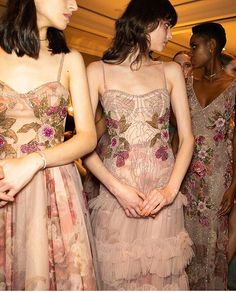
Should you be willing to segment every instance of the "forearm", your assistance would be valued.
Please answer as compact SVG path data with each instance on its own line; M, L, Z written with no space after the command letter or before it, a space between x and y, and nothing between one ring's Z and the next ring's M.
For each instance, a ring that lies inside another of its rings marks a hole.
M83 159L83 162L84 164L87 168L112 194L115 194L116 192L117 187L119 184L120 183L118 179L113 176L104 165L103 163L96 152L94 150L94 152L90 154Z
M96 135L95 131L90 133L86 132L82 132L73 136L71 139L54 147L43 150L42 152L45 157L47 167L59 166L62 165L67 164L77 159L82 157L88 153L92 152L94 149L96 145Z
M192 156L194 144L194 139L192 135L190 135L184 139L180 139L179 144L179 149L176 158L173 170L169 181L167 185L167 187L177 194L180 188L182 181L183 180L190 163Z

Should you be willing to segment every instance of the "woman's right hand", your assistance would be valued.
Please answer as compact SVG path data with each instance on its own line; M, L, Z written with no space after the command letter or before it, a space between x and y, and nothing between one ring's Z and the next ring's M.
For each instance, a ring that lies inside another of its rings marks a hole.
M36 172L42 169L44 161L43 161L41 156L37 153L33 153L24 157L0 160L0 165L3 169L4 174L4 178L0 179L0 200L9 201L11 202L14 201L14 197L24 186L28 184L31 179L32 179Z
M146 197L143 193L136 188L128 185L124 183L119 183L115 191L112 192L115 196L118 201L123 208L127 216L130 217L138 218L142 216L141 211L139 206L141 206L143 201Z

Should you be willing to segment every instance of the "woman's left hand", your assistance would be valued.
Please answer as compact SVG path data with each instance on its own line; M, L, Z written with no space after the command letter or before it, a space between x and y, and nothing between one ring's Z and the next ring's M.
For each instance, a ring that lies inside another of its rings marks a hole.
M164 207L172 203L177 193L167 187L160 189L153 189L148 195L146 199L145 199L140 207L143 216L151 216L155 215Z
M221 202L220 207L217 213L219 217L220 216L224 216L230 213L231 210L234 204L235 194L235 190L231 187L229 187L224 194L224 195Z
M44 162L39 154L35 153L31 154L25 157L1 160L0 165L3 169L4 174L4 178L0 180L0 193L6 193L8 197L14 197L24 186L28 184L38 170L40 170L43 166Z

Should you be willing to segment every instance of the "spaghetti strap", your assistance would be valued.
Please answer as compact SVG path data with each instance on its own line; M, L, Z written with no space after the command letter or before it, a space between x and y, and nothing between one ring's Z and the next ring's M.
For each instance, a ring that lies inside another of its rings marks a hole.
M63 53L62 52L61 61L60 59L60 64L57 76L57 81L60 82L62 69L63 68L64 58L65 54Z
M164 62L162 62L161 65L162 70L164 79L164 88L166 89L167 88L167 84L165 75L164 66Z
M105 66L104 62L101 61L103 73L103 77L104 85L104 91L107 89L106 82L105 70Z

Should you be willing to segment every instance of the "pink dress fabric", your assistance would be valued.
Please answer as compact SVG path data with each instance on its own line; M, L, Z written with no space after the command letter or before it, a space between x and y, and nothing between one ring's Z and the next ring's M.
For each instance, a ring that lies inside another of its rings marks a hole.
M233 151L232 144L234 123L236 79L219 95L209 104L203 108L200 104L193 88L193 79L191 76L187 83L187 90L191 112L193 133L195 138L195 146L192 160L185 178L182 185L181 191L186 195L188 202L185 212L185 218L186 228L194 244L193 247L195 253L195 257L187 270L191 290L227 290L227 271L228 267L227 258L228 232L228 216L220 217L217 214L224 194L231 183L233 167L232 156Z
M101 184L99 196L90 201L92 223L98 255L102 281L102 289L107 290L188 290L188 280L184 269L190 261L192 256L191 241L184 227L183 206L185 202L185 198L180 192L172 204L162 210L155 218L129 218L114 196ZM168 130L169 126L170 100L168 91L164 88L155 90L144 95L134 95L121 91L112 89L108 86L100 100L105 112L109 138L109 144L106 151L103 151L103 161L106 168L121 181L137 188L146 194L153 189L163 187L167 184L173 168L174 158L169 142ZM109 65L103 65L108 71ZM105 76L110 76L107 71Z
M91 290L96 289L95 275L89 237L90 228L89 215L82 193L82 186L80 178L74 163L62 166L49 168L38 172L27 186L17 195L14 203L9 203L0 209L0 290ZM49 148L63 142L64 124L67 111L68 92L59 81L47 83L25 94L20 94L6 84L0 82L0 159L21 157L29 153Z

